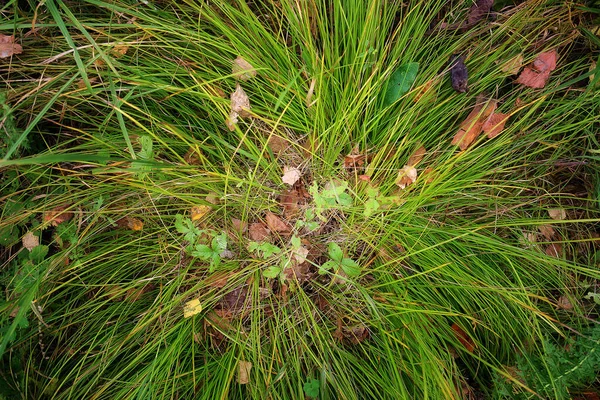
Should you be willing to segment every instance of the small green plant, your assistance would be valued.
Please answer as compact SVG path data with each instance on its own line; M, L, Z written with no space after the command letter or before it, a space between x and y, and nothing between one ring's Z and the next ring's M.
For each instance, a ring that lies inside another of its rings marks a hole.
M318 183L314 182L309 188L309 192L313 197L315 213L322 221L326 219L323 215L323 211L331 209L338 209L344 207L348 207L353 205L353 199L351 195L345 192L348 188L348 182L340 180L331 180L319 191Z
M303 228L310 232L314 231L319 228L320 224L318 221L315 221L316 216L315 211L311 208L305 209L304 219L297 219L295 226L298 230Z
M180 214L178 214L174 217L176 218L175 225L177 232L184 234L184 239L191 244L195 243L199 237L203 233L200 229L194 225L193 221L189 218L187 218Z
M268 242L264 242L258 243L260 242L251 241L248 245L248 251L256 253L259 257L263 259L267 259L271 257L276 254L280 253L281 249L279 247Z
M279 276L282 277L283 271L291 265L291 263L298 261L301 257L303 247L300 238L295 235L290 239L290 248L285 257L282 257L279 261L279 265L274 265L270 266L265 270L263 272L263 276L267 278L273 279ZM264 242L262 245L268 244L267 249L270 250L270 255L278 253L281 251L278 247ZM270 257L264 256L265 259Z
M191 251L191 255L206 261L210 261L209 271L212 272L220 265L221 259L222 254L227 250L227 236L225 232L222 233L213 237L211 241L210 245L200 244L195 245L193 250Z
M572 389L585 387L595 380L600 370L600 325L596 325L583 335L579 335L576 339L569 339L564 343L558 343L553 339L546 337L543 344L544 354L540 355L525 354L517 358L516 365L517 378L523 382L536 393L544 398L567 399L572 398L571 393ZM501 399L509 398L514 399L526 399L531 398L531 393L524 391L508 382L504 377L495 376L494 397Z
M320 390L320 380L318 379L312 378L308 378L304 384L303 387L304 392L307 397L312 398L316 398L319 396Z
M344 257L343 251L337 243L330 242L328 246L328 254L331 259L319 267L319 274L325 274L331 270L335 273L338 273L341 269L347 276L354 277L360 275L360 266L355 261L350 258Z

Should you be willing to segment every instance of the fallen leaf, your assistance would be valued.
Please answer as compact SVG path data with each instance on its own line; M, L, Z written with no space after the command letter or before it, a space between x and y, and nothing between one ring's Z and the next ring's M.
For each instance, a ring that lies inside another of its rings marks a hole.
M299 195L298 190L294 189L290 189L285 191L281 194L279 198L279 202L284 210L284 215L288 218L295 215L299 212L299 204L302 199L301 199Z
M143 230L143 222L137 218L128 216L118 221L117 224L122 227L126 227L127 228L135 231L139 231Z
M485 97L480 94L477 98L475 107L460 126L452 141L452 145L458 145L461 150L465 150L479 135L482 131L484 123L495 110L497 106L497 101L492 99L488 101L484 110Z
M271 236L267 227L264 223L258 222L250 224L249 229L248 228L250 238L254 241L259 242L266 240Z
M126 54L129 48L129 46L124 44L117 44L111 51L111 55L115 58L120 58Z
M239 219L235 218L231 218L231 220L234 230L240 233L245 233L247 230L248 226L246 222L244 222Z
M552 71L556 68L556 64L558 56L557 51L553 50L549 52L540 53L534 61L523 69L516 82L525 86L533 88L540 89L545 87Z
M494 0L478 0L471 6L468 12L467 19L467 24L471 26L475 24L481 20L488 15L491 10L493 6Z
M522 69L523 63L524 58L523 53L520 53L505 62L500 66L500 70L510 75L515 75Z
M366 154L361 154L358 145L356 145L349 154L344 157L344 167L348 169L354 169L363 167L367 158Z
M242 57L238 56L233 62L232 72L239 80L246 81L256 76L257 72L253 66Z
M410 62L400 66L397 70L393 72L388 81L384 98L384 107L391 105L409 91L416 79L419 68L419 63L415 62Z
M291 186L295 184L301 177L302 175L300 171L296 168L285 166L284 165L283 171L282 182L287 184Z
M266 223L269 229L273 232L279 232L281 233L290 232L290 227L280 218L276 215L270 212L269 211L266 215Z
M249 111L251 107L250 106L249 98L243 89L238 83L236 86L236 90L232 93L230 97L231 103L231 111L227 120L226 119L226 123L230 131L235 130L235 127L238 122L238 117L246 117L251 115Z
M452 55L450 58L450 70L451 84L454 90L461 93L464 93L468 91L468 71L466 66L464 62L465 60L464 55Z
M397 177L394 183L401 188L399 189L403 189L414 182L417 178L417 171L413 166L405 165L399 172Z
M201 161L202 154L200 150L199 149L195 149L190 147L190 148L186 153L184 156L184 161L190 165L201 165L202 163L202 159Z
M58 206L51 210L44 213L43 220L45 222L50 222L52 226L57 226L60 224L69 220L73 217L73 213L69 211L65 211L68 205L61 205L63 206Z
M22 240L22 244L26 249L30 251L35 247L39 246L39 238L31 232L27 232L23 237Z
M187 302L184 306L184 318L188 318L201 312L202 311L202 307L199 299L194 299L192 300Z
M502 131L510 115L501 113L492 113L482 126L482 130L487 134L487 137L491 139L499 135Z
M567 215L565 210L561 208L555 208L551 209L548 209L548 213L551 219L558 220L562 220L566 219Z
M547 239L550 240L554 237L555 233L555 231L551 225L540 225L538 228L538 229L543 236Z
M252 367L252 363L251 362L243 361L239 361L238 366L238 371L237 382L240 384L248 384L249 382L250 372Z
M407 164L409 166L413 166L413 167L417 166L424 157L426 153L426 150L424 146L420 146L409 158Z
M215 205L221 204L220 203L220 198L218 194L214 192L210 192L206 195L205 200L209 203Z
M192 222L193 221L197 221L201 219L206 215L212 210L212 208L206 205L198 205L200 206L195 206L191 208L190 213Z
M560 296L557 302L557 306L562 309L567 310L572 310L574 307L567 296Z
M548 246L547 246L545 251L546 255L557 258L561 258L562 256L562 245L559 243L553 243Z
M22 46L14 42L14 36L9 36L0 34L0 58L5 58L10 57L13 55L22 53Z
M293 252L293 256L296 261L301 264L307 261L307 256L308 256L310 252L306 247L302 246L299 248L294 250Z
M268 141L268 145L274 155L279 155L286 151L290 146L290 142L288 140L281 137L277 135L274 135L270 136Z
M455 336L466 349L467 351L472 352L475 348L475 344L473 340L460 326L455 323L453 323L451 327L452 330Z

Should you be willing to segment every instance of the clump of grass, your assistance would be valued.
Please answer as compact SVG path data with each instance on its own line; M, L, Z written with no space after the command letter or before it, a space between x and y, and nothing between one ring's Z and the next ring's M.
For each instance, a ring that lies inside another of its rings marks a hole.
M595 136L597 95L585 86L590 60L570 56L576 27L557 23L579 17L582 12L556 2L523 3L463 34L448 32L426 35L436 15L465 15L461 5L448 9L443 2L423 2L409 5L378 1L365 8L363 2L293 3L138 4L90 1L83 5L52 1L37 12L38 36L25 38L23 60L10 63L7 98L21 136L8 145L3 162L2 213L4 294L0 323L14 334L1 336L5 381L25 397L88 398L180 397L225 398L304 398L304 383L316 381L320 398L460 398L478 390L492 392L491 377L503 376L522 391L535 391L505 370L518 353L539 357L544 348L533 345L549 335L592 324L585 316L597 313L593 300L584 299L583 280L597 285L598 271L592 263L599 210L590 197L586 168L597 162ZM512 114L504 133L492 140L481 139L462 153L449 143L479 93L499 98L501 111ZM563 58L546 89L534 91L517 87L499 65L522 52L530 62L540 50L557 48ZM393 71L407 62L419 62L419 72L411 90L391 106L383 107L382 94ZM469 94L454 93L445 75L450 54L465 53L471 77ZM229 96L239 83L250 97L251 112L231 132L224 123L230 111ZM400 191L395 183L399 171L419 146L427 148L416 182ZM279 197L291 194L281 180L284 166L302 170L301 182L292 187L300 212L289 215ZM269 212L289 227L260 240L249 236L252 225L266 220ZM50 251L39 261L18 243L27 232L35 233ZM241 83L232 72L232 61L240 55L256 69L257 76ZM357 147L366 160L359 168L346 168L343 158ZM14 12L16 31L30 29L26 14ZM241 361L252 365L248 382L238 384ZM261 241L280 250L262 254L247 246ZM196 299L202 310L184 319L184 306ZM25 141L36 144L26 157L15 157ZM548 209L564 209L565 219L550 220ZM350 259L360 268L356 276L341 267ZM24 271L33 282L25 291L19 283ZM539 227L551 225L555 233L550 238L539 233ZM381 203L364 213L369 197ZM305 264L298 261L300 247L308 251ZM273 146L274 137L285 142L285 150Z

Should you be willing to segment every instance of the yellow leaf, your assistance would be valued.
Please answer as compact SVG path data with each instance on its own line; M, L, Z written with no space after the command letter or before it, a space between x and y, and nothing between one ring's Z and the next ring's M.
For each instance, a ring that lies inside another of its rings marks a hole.
M194 299L192 300L187 302L184 306L184 318L188 318L201 312L202 310L202 306L199 299Z
M211 207L204 205L199 205L201 206L196 206L192 207L191 212L191 217L192 221L196 221L201 219L211 211Z

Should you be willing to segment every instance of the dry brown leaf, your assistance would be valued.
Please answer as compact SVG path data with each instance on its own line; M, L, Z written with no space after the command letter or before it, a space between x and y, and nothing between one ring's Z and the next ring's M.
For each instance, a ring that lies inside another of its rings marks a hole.
M510 115L501 113L492 113L482 126L482 130L487 134L487 137L491 139L499 135L502 131Z
M346 155L344 158L344 168L351 169L362 168L367 160L367 154L361 154L357 144L352 150L350 154Z
M417 166L424 157L426 153L426 150L424 146L421 146L410 156L408 160L407 165L415 167L416 166Z
M305 101L306 107L309 108L315 103L311 101L313 96L316 83L316 78L312 78L311 82Z
M243 89L239 84L236 84L236 90L232 93L230 97L231 101L231 111L227 120L226 119L226 124L229 130L231 131L235 130L236 125L238 122L238 117L245 117L250 116L250 105L249 98Z
M206 205L198 205L200 206L195 206L191 208L190 212L191 220L193 221L197 221L201 219L206 215L212 210L212 208Z
M239 80L246 81L256 76L257 72L255 68L241 56L238 56L233 62L232 72Z
M540 53L534 61L523 69L517 80L517 83L533 88L539 89L545 87L552 71L556 68L556 64L558 56L557 51L553 50L548 52Z
M475 344L473 340L460 326L455 323L453 323L451 327L452 330L455 336L459 341L466 349L467 351L472 352L475 348Z
M415 96L413 100L416 103L420 101L422 97L426 95L431 89L432 86L434 82L434 79L431 79L421 86L420 89Z
M209 203L215 205L221 204L220 203L220 198L218 194L214 192L210 192L206 195L205 200Z
M9 36L0 34L0 58L7 58L13 55L22 53L22 46L14 42L14 36Z
M310 252L306 247L302 246L298 249L293 250L293 256L296 261L300 264L303 263L307 261L307 256L308 256Z
M270 212L268 212L265 217L268 228L273 232L278 232L283 233L290 232L290 227L280 218L276 215Z
M111 55L115 58L120 58L126 54L129 48L129 46L125 44L117 44L111 51Z
M246 232L248 228L248 224L247 223L242 221L239 219L235 218L231 218L231 220L234 230L240 233L244 233Z
M290 143L288 140L281 137L277 135L274 135L270 136L268 141L268 145L274 155L279 155L284 152L290 147Z
M280 196L279 201L284 210L284 215L289 218L290 217L297 214L299 211L299 203L300 199L298 193L298 191L294 189L284 191Z
M52 226L56 226L71 219L73 217L73 213L69 211L65 211L68 205L61 205L63 206L58 206L51 210L44 213L43 218L43 222L50 222Z
M31 250L39 245L39 238L31 232L27 232L23 237L22 240L22 244L27 250L31 251Z
M129 229L136 231L141 231L143 228L143 223L140 219L133 217L126 217L126 224Z
M562 254L562 245L559 243L553 243L548 246L547 246L545 251L546 255L557 258L561 258Z
M550 217L551 218L555 220L565 220L567 216L566 211L562 208L555 208L551 209L548 209L548 213Z
M249 382L250 372L252 367L252 363L251 362L243 361L239 361L238 366L238 371L237 382L240 384L248 384Z
M507 73L511 75L515 75L519 72L523 65L523 62L524 58L522 53L520 53L503 63L500 68L502 72L503 72Z
M551 225L540 225L538 228L540 232L546 239L551 240L555 235L555 231Z
M572 310L574 307L567 296L560 296L557 302L557 306L562 309L567 310Z
M269 239L270 233L267 227L264 223L258 222L250 224L248 231L250 237L252 241L260 242Z
M473 143L482 131L483 125L488 118L495 110L497 106L497 101L493 99L487 102L484 110L485 98L481 95L477 96L476 105L474 108L460 126L458 131L452 141L452 145L458 145L461 150L465 150L471 143Z
M285 166L284 165L282 180L282 182L287 184L291 186L295 184L301 177L302 175L299 169L291 167Z
M403 189L414 182L417 178L417 170L413 166L405 165L399 172L397 177L394 183L401 188L399 189Z

